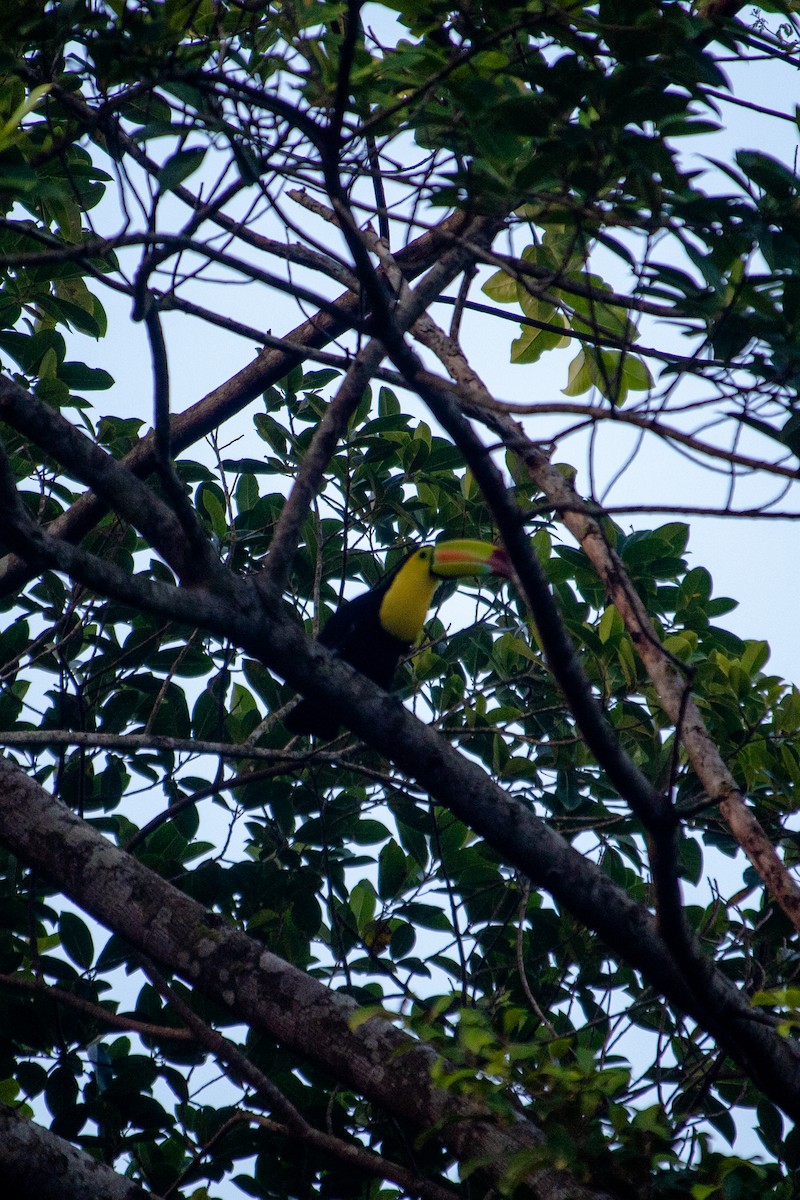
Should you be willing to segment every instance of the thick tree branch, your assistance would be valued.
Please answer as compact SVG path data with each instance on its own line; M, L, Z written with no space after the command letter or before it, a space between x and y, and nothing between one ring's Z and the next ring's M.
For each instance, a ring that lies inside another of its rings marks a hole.
M689 929L682 907L677 856L677 822L669 797L659 793L629 758L600 708L552 597L548 582L524 529L524 520L487 453L465 419L449 389L439 387L404 340L405 328L398 323L395 315L384 306L382 336L394 362L459 447L492 510L535 618L548 660L587 743L602 768L649 833L660 930L683 969L688 985L698 989L699 1002L705 1004L705 977L710 965ZM370 270L372 301L378 310L379 289L370 264L363 251L376 252L387 275L399 290L399 310L408 299L409 289L386 248L369 229L357 240L341 194L334 196L334 211L323 214L344 228L351 248L361 247L360 273ZM423 308L413 328L416 337L442 353L441 346L479 384L455 341L442 333Z
M409 381L463 454L490 507L518 575L523 593L533 614L548 663L561 688L584 740L602 769L648 833L659 929L702 1009L709 1003L708 978L712 966L690 929L683 910L679 879L677 832L678 822L669 795L658 791L632 761L603 713L559 612L548 581L530 541L521 515L487 452L447 391L437 388L428 376L423 380L418 360L416 374L409 373ZM429 317L417 322L424 330Z
M520 801L493 784L480 767L462 758L448 743L409 714L401 706L318 644L309 642L295 624L277 611L265 618L250 580L231 580L230 595L224 598L195 589L190 591L151 584L144 590L136 579L126 581L115 574L106 577L106 589L118 598L229 638L279 671L294 686L339 709L343 720L490 843L537 886L544 887L581 922L593 929L669 1000L701 1022L777 1104L800 1116L800 1050L775 1034L762 1014L755 1014L725 977L713 970L707 982L706 1002L702 1006L688 989L649 914L537 818ZM14 839L17 850L28 862L38 843L34 813L25 818L25 850ZM167 963L150 946L142 946L143 951Z
M94 1200L158 1200L157 1196L117 1173L82 1150L31 1121L13 1108L0 1104L0 1175L13 1200L74 1200L78 1197L90 1197Z
M497 803L491 801L492 820L487 824L483 810L465 804L466 783L454 794L437 775L434 786L424 770L420 773L419 726L408 731L410 743L405 753L394 735L386 738L384 728L375 725L375 715L367 700L375 701L375 689L365 681L352 681L352 673L318 646L309 651L297 629L276 613L267 628L253 591L244 581L230 580L228 602L205 593L189 597L184 591L128 578L116 568L111 569L42 532L35 540L35 556L70 572L76 578L103 592L141 605L146 609L206 627L236 641L277 668L291 684L328 702L338 702L344 719L373 745L393 759L496 846ZM677 986L670 956L663 944L646 957L648 978L687 1011L692 1012L772 1095L781 1094L780 1103L795 1105L798 1099L793 1077L787 1091L775 1082L774 1053L753 1055L751 1040L756 1023L743 1001L715 972L710 974L703 997L687 995L683 985ZM574 891L555 886L549 870L543 875L538 851L531 860L514 836L501 845L511 862L535 880L539 880L586 923L597 930L631 962L642 965L641 947L635 947L604 919L613 906L608 905L600 916L594 898L588 906L576 901ZM393 354L412 376L420 371L412 355L410 361L401 337L393 339L391 326L386 334ZM365 709L351 708L337 688L337 682L351 678L351 698L358 696L366 684ZM456 775L464 766L456 755L452 766ZM437 739L436 758L440 761L444 750ZM779 1072L786 1084L785 1063ZM739 1012L738 1027L731 1014ZM723 1012L727 1015L723 1026L719 1020ZM295 651L284 654L290 643ZM506 530L512 542L513 528ZM31 533L21 528L20 537Z
M511 863L544 886L591 928L595 929L630 962L641 967L654 985L703 1023L766 1091L791 1111L800 1111L800 1086L785 1062L776 1070L776 1061L786 1053L774 1046L754 1052L753 1039L757 1023L744 1002L719 974L711 971L702 998L688 993L674 975L675 964L663 943L649 941L649 951L643 955L640 939L619 935L624 922L607 920L617 907L609 902L598 907L596 894L586 901L597 885L589 865L579 858L581 872L590 872L581 889L575 888L575 872L559 866L558 879L569 878L571 886L565 890L542 861L543 826L537 825L535 847L522 845L518 836L519 805L509 815L516 832L497 841L497 824L501 801L512 803L502 792L476 807L470 801L489 785L481 771L477 780L462 780L455 791L426 758L422 746L426 731L415 722L406 729L407 743L398 738L398 722L407 718L401 710L384 722L374 712L382 694L318 646L308 647L298 629L278 612L266 624L251 582L230 578L227 597L177 589L127 576L118 568L101 562L33 527L33 521L23 512L16 512L19 538L31 540L33 558L68 571L73 577L106 594L134 603L149 611L202 626L236 642L280 671L291 684L325 701L337 703L344 719L373 745L404 768L443 803L505 853ZM467 767L457 754L436 738L434 763L448 762L454 779ZM564 849L559 838L551 848L560 860ZM393 347L405 368L404 351ZM351 683L345 694L339 689L347 679ZM648 915L641 909L637 922ZM492 815L487 822L484 804Z
M502 1121L479 1103L435 1087L430 1078L438 1057L429 1049L376 1017L352 1027L359 1007L342 993L335 993L232 928L115 847L7 761L0 761L0 842L58 882L78 904L141 951L205 993L233 1008L239 1017L330 1072L399 1119L422 1131L436 1127L442 1140L460 1162L486 1156L488 1174L499 1180L515 1152L541 1145L542 1135L521 1115ZM527 1181L535 1198L550 1200L556 1196L596 1198L596 1194L575 1184L565 1191L563 1173L533 1171Z
M606 540L596 516L597 506L581 499L565 476L551 465L546 455L529 439L521 425L501 409L461 353L432 322L418 323L417 336L439 354L461 391L462 409L494 432L525 463L533 479L588 556L605 585L610 602L614 603L656 688L660 700L683 741L693 767L708 796L719 802L721 814L769 890L794 926L800 929L800 889L785 867L752 810L747 807L743 797L711 737L693 699L685 697L687 683L672 657L665 651L642 602L627 575L623 562ZM430 387L438 382L432 377Z
M659 699L685 747L692 766L708 796L720 804L720 812L769 891L794 926L800 930L800 889L780 858L754 812L749 808L714 742L692 697L684 700L687 683L671 655L663 647L639 595L630 582L621 559L606 540L592 506L582 500L571 485L511 419L473 410L473 415L493 429L526 464L533 480L560 513L567 528L578 540L603 581L610 601L614 604L656 688Z
M6 376L0 376L0 418L54 458L68 474L72 474L93 490L96 496L136 528L185 583L206 580L218 572L219 563L207 538L187 540L181 523L159 497L143 482L48 405Z

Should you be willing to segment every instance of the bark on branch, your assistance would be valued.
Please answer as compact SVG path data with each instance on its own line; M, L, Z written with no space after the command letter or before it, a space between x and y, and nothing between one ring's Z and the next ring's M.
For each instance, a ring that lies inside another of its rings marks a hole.
M208 995L232 1008L242 1019L318 1065L414 1129L428 1131L436 1127L443 1142L462 1164L484 1155L492 1164L486 1172L498 1181L514 1153L542 1145L540 1130L522 1115L501 1118L485 1106L432 1085L432 1071L438 1056L428 1047L378 1018L352 1024L360 1009L349 997L332 991L231 927L109 842L6 759L0 761L0 842L57 882L76 903L139 950ZM574 1184L562 1172L531 1172L528 1182L538 1200L568 1197L599 1200L598 1194Z
M87 1153L28 1119L16 1109L2 1105L0 1109L0 1173L8 1196L18 1200L74 1200L78 1197L91 1197L95 1200L158 1200L156 1194L144 1189L93 1158Z
M462 410L494 433L525 463L533 481L546 497L561 520L583 548L605 586L609 600L613 602L656 689L659 699L684 745L690 762L709 798L719 803L721 814L771 894L796 929L800 930L800 888L784 865L752 809L748 807L711 736L693 699L686 695L687 682L661 642L619 556L608 543L596 516L597 507L580 498L573 486L526 434L521 424L500 408L457 346L427 318L416 325L414 334L438 355L458 387Z
M498 850L506 862L524 872L535 886L544 888L582 923L597 932L619 956L641 972L651 985L710 1032L770 1098L791 1114L800 1116L800 1047L777 1033L767 1017L753 1011L731 982L714 968L710 971L702 1004L689 988L647 909L638 904L514 797L495 784L478 765L461 756L447 741L405 711L401 705L316 643L310 643L297 625L278 612L265 616L251 580L231 580L231 595L224 598L209 593L124 580L119 573L106 577L109 592L119 599L134 599L149 610L207 629L240 644L248 653L261 657L295 687L303 686L316 699L336 705L345 722ZM101 920L127 919L134 910L127 907L97 910L93 896L84 895L85 873L68 869L61 852L64 837L48 838L55 804L18 795L24 788L16 779L17 808L6 810L12 794L10 788L0 804L0 838L22 858L47 870L69 894ZM117 877L119 852L102 842L105 856L115 861L106 880L109 887ZM148 945L140 948L167 966L170 955ZM134 943L141 920L136 916L133 931L119 930ZM35 797L40 795L36 784L29 783ZM175 897L179 907L189 901ZM181 933L178 946L188 944Z

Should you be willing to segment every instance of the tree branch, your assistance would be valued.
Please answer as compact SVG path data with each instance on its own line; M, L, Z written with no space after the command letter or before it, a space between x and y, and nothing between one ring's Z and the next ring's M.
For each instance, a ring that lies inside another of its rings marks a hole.
M524 529L524 518L512 499L486 451L463 416L449 389L438 387L435 378L422 370L421 362L403 340L404 329L389 310L384 308L382 336L394 361L463 454L496 519L505 544L518 571L523 590L534 615L550 667L562 689L585 740L606 774L647 830L652 848L651 861L656 891L659 926L690 987L698 990L699 1003L706 1004L706 978L710 965L689 928L681 901L677 855L678 823L668 796L662 796L632 762L603 714L552 597L550 587ZM480 383L454 340L441 332L423 308L413 328L415 336L453 361L476 383ZM409 290L388 251L372 231L365 232L363 248L378 254L387 276L394 279L399 290L398 311L408 300ZM355 240L352 217L345 212L343 199L339 195L328 218L344 228L352 248ZM359 263L362 279L366 269L374 273L368 259ZM371 291L376 298L379 290L373 277Z
M44 1129L11 1107L0 1105L0 1174L16 1200L75 1200L76 1196L91 1197L95 1200L159 1200L155 1194L140 1187L128 1178L122 1176L69 1142Z
M48 405L6 376L0 376L0 418L53 457L65 471L81 480L103 503L123 517L147 539L150 544L184 581L205 580L217 573L220 565L207 539L188 541L181 524L170 510L148 486Z
M7 761L0 761L0 841L58 882L78 904L141 951L204 992L234 1009L239 1017L325 1069L419 1131L436 1126L456 1157L471 1158L484 1153L494 1160L493 1175L500 1178L512 1153L541 1144L541 1133L522 1117L505 1127L478 1103L435 1088L430 1081L436 1058L432 1051L375 1017L353 1029L358 1006L342 994L333 992L234 929L115 847Z
M294 623L276 612L266 620L255 603L255 593L246 580L236 582L237 600L234 604L198 590L152 589L149 603L161 612L168 606L170 592L175 592L176 618L230 637L250 652L260 654L294 686L327 703L335 704L346 722L498 850L505 858L600 936L674 1004L700 1021L777 1104L800 1116L800 1049L774 1032L769 1018L752 1011L730 982L716 970L709 976L707 1004L701 1007L686 985L648 913L530 812L523 803L494 784L477 765L461 757L446 741L407 713L402 706L317 643L309 643ZM0 794L0 819L5 843L27 861L53 873L72 898L166 966L176 945L143 944L136 931L149 925L145 915L124 903L121 912L107 908L100 892L85 885L79 865L65 873L59 857L42 859L42 852L77 837L80 823L39 796L36 784L19 777L5 790L6 820ZM140 893L156 902L162 915L175 903L182 963L184 947L195 943L185 924L184 897L159 893L154 882ZM208 963L216 995L231 977L223 962ZM46 834L56 813L59 821L78 822L54 841ZM295 1006L286 995L281 1020L289 1020ZM0 773L14 771L10 765L0 765ZM297 1013L305 1009L297 994ZM120 869L115 856L112 872ZM195 968L205 975L205 964Z
M312 441L274 531L268 558L259 578L266 595L274 599L283 588L302 523L347 421L361 399L365 388L386 352L383 341L373 339L360 353L316 429ZM397 329L403 331L411 327L440 291L463 270L466 265L462 251L457 248L444 254L413 290L407 284L393 316ZM375 295L383 295L381 279L377 279ZM386 275L388 279L392 271L390 266Z
M383 1179L395 1183L411 1196L419 1196L423 1200L452 1200L459 1195L455 1190L419 1176L400 1165L357 1144L318 1129L311 1125L288 1099L250 1060L238 1046L200 1019L193 1010L152 964L146 963L144 968L154 985L189 1028L198 1043L229 1069L232 1076L242 1085L249 1085L256 1092L251 1104L267 1108L283 1125L283 1131L288 1138L318 1152L325 1157L341 1162L369 1178Z
M260 353L255 360L192 407L171 419L172 451L177 454L205 436L221 423L237 413L301 361L307 348L323 347L351 325L359 309L359 297L348 291L333 301L332 312L317 314L293 330L285 340L296 345L296 349L271 349ZM397 259L409 279L419 275L439 256L445 232L457 233L465 224L466 216L456 212L433 230L428 231L398 254ZM48 527L54 536L76 543L93 528L106 512L106 506L102 499L87 493ZM117 464L139 478L147 476L156 466L154 438L149 434ZM11 555L0 561L0 595L14 594L31 576L30 563Z
M606 540L596 516L597 506L579 498L573 486L526 435L521 425L500 409L488 390L454 344L426 318L427 323L418 323L416 334L441 355L461 392L463 410L492 430L525 464L535 482L586 553L601 578L655 686L661 702L686 747L690 761L707 794L719 802L722 815L768 889L796 929L800 929L800 889L786 868L753 812L747 806L704 723L694 700L685 697L686 683L672 657L664 649L641 600L627 575L623 562ZM449 400L451 393L443 388L443 396ZM431 386L439 382L433 376Z
M131 1032L157 1040L161 1039L187 1041L194 1039L191 1029L158 1025L122 1015L57 986L50 986L22 976L3 973L0 976L0 985L34 994L91 1016L109 1027Z
M691 697L684 701L686 682L671 655L665 651L639 596L629 580L621 559L607 542L595 515L596 507L581 500L568 480L550 464L545 455L527 438L519 425L510 419L471 406L472 415L492 429L524 461L533 480L561 515L564 523L583 548L604 583L609 599L615 606L656 689L660 701L685 746L690 762L708 796L718 801L721 814L771 894L796 929L800 929L800 888L790 875L752 809L748 807Z

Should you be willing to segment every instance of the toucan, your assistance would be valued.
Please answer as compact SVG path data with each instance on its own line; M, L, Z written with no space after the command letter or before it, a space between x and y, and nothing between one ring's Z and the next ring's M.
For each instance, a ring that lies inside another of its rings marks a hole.
M341 604L327 622L318 640L381 687L389 689L399 661L419 638L436 589L445 579L494 575L511 578L511 565L505 551L483 541L460 539L421 547L408 554L399 565L369 591ZM311 734L330 739L338 732L341 722L330 706L311 699L303 699L285 719L286 729L295 734Z

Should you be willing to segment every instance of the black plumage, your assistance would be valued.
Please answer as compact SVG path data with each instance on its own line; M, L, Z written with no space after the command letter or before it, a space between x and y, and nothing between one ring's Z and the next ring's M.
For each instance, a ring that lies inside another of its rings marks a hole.
M399 660L408 652L412 643L397 639L380 625L380 608L382 600L397 572L393 572L369 591L342 603L329 619L318 638L319 643L327 647L384 689L390 689ZM335 736L341 724L340 719L330 706L310 699L302 699L285 720L285 726L292 734L312 734L328 739Z

